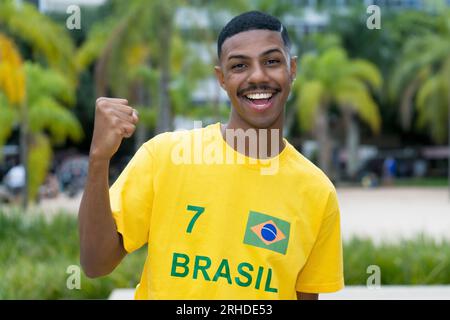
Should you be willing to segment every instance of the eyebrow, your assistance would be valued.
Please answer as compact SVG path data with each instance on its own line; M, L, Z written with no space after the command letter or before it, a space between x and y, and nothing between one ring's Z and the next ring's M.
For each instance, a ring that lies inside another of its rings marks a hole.
M260 56L265 56L275 52L281 53L282 55L282 51L280 49L276 48L272 48L265 51L258 56L262 57ZM228 57L228 60L235 59L247 59L250 57L240 54L236 55L232 55Z

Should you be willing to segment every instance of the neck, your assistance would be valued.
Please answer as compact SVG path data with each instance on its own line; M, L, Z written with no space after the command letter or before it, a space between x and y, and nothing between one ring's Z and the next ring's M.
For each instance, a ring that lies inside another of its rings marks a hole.
M261 159L265 159L274 157L281 153L285 149L285 144L283 138L283 117L284 113L282 113L278 119L268 127L259 128L243 120L239 117L233 117L233 111L227 124L221 124L221 132L224 139L234 150L248 157Z

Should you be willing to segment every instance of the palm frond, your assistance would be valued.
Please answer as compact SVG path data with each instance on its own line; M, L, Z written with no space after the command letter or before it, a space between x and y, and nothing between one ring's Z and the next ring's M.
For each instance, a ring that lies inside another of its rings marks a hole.
M80 141L83 136L81 125L74 115L55 100L48 96L44 96L29 105L29 126L31 132L38 133L48 129L53 142L57 144L65 141L69 138L75 141Z
M317 80L314 80L303 83L301 87L298 94L298 100L297 104L299 121L302 129L307 130L307 131L312 129L317 110L320 106L323 100L325 99L324 94L324 88L321 82Z
M418 115L417 124L419 128L429 128L432 138L437 142L442 143L446 140L448 131L448 111L450 104L449 92L450 84L449 77L450 73L442 72L431 77L425 81L418 91L416 99L416 104Z
M381 118L377 104L373 100L367 90L363 85L359 90L353 90L349 88L340 90L336 93L336 100L339 106L346 108L350 107L353 109L354 113L358 115L364 122L368 124L374 133L379 133L381 124Z
M381 89L382 83L382 77L380 72L376 66L372 63L366 60L359 59L355 59L350 62L348 68L348 72L349 74L362 80L369 85L372 89L377 90Z
M36 56L42 56L48 65L66 75L74 85L77 80L76 73L76 66L73 58L74 48L73 43L64 26L56 24L48 17L40 13L34 5L24 2L18 5L15 1L5 0L0 3L0 26L4 27L13 35L18 37L28 43L33 50Z
M10 135L18 119L18 110L13 108L9 105L8 100L4 94L0 90L0 146L3 146L7 139ZM1 159L1 153L0 156Z
M23 101L25 97L25 78L22 66L22 59L13 41L6 36L0 33L0 91L3 91L12 105L20 105Z
M58 72L51 69L46 69L38 64L26 62L24 66L27 80L27 102L33 104L34 101L45 95L51 96L63 102L67 105L73 105L75 98L74 88L68 80L68 79Z

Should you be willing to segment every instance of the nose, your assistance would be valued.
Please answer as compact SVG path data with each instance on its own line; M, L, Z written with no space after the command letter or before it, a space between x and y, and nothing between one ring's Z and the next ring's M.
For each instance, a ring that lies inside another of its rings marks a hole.
M249 84L256 84L267 83L269 82L269 78L267 73L263 66L262 66L258 63L251 68L250 73L247 79L247 80Z

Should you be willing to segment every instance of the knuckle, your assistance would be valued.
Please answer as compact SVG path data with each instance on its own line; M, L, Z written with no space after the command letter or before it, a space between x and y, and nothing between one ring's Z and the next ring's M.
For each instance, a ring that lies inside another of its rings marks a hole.
M104 104L107 100L108 99L104 97L100 97L96 99L96 104L99 105Z
M107 107L107 105L108 105L106 100L103 99L99 100L96 104L96 108L101 111Z
M109 108L110 109L105 110L105 114L110 118L113 119L117 119L117 117L114 112L113 109Z
M124 132L125 136L129 137L133 134L135 130L135 126L133 125L128 125L124 127Z
M131 113L133 109L129 106L124 106L124 111L128 114L130 114Z
M118 124L118 120L119 121L114 115L109 112L108 111L108 115L107 119L108 123L112 126L110 127L116 128Z
M119 119L117 117L113 116L111 116L111 125L114 127L119 127L120 123Z

